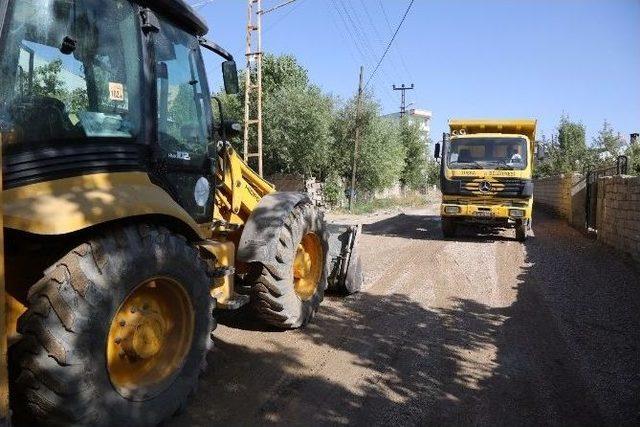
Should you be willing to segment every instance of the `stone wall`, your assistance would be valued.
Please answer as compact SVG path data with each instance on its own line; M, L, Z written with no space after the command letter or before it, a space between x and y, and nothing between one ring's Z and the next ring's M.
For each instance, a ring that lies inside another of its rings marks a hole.
M316 181L315 177L306 178L301 175L295 174L274 174L267 177L267 181L274 185L277 191L303 192L307 194L313 203L319 206L325 206L325 202L323 190L324 184Z
M598 182L597 215L597 234L598 240L628 254L636 260L640 262L640 177L623 176L601 177Z

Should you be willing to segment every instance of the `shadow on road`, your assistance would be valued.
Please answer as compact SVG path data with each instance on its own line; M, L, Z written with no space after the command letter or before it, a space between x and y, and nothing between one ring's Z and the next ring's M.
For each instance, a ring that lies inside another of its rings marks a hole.
M371 235L376 235L388 237L399 237L409 239L434 240L481 242L503 241L514 240L509 236L504 236L500 234L500 230L495 231L489 230L485 232L481 232L479 227L466 225L458 227L458 232L456 238L442 238L440 216L438 215L417 215L400 213L398 215L369 224L363 224L363 233ZM513 233L513 229L508 231Z
M631 291L639 279L634 270L617 260L611 253L550 217L539 215L535 238L525 243L526 263L514 273L515 281L505 285L516 290L515 302L503 307L490 306L465 297L451 297L445 307L427 307L405 294L375 295L366 292L339 300L331 296L313 323L303 330L260 336L267 346L251 347L217 339L215 351L209 356L210 368L188 413L175 421L175 425L253 425L257 424L316 425L342 424L365 425L638 425L640 378L638 299ZM437 218L405 215L367 226L365 233L414 239L439 239ZM292 341L306 343L295 347L281 342L280 337L292 337ZM609 283L602 282L602 265L608 265ZM300 349L316 348L316 355ZM523 248L517 244L502 247Z

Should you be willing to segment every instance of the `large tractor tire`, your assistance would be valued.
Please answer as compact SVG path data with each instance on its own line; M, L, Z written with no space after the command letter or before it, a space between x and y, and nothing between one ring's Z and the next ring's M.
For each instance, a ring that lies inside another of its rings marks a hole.
M44 277L30 289L28 297L29 308L19 319L18 330L23 338L11 348L11 404L16 417L27 425L153 426L185 407L188 396L194 392L211 342L213 300L210 296L208 266L186 239L163 228L141 225L113 229L76 247L44 272Z
M311 204L306 202L297 204L284 221L278 233L277 250L268 256L272 258L258 264L258 273L250 284L253 291L253 304L258 317L270 325L283 329L292 329L305 325L311 320L324 296L328 281L328 250L324 219L321 213Z

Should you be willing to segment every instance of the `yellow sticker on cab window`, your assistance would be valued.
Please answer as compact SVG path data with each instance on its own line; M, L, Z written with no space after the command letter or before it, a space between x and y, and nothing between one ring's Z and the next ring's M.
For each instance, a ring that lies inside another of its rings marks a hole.
M124 101L124 85L120 83L110 82L109 83L109 96L110 100L115 101Z

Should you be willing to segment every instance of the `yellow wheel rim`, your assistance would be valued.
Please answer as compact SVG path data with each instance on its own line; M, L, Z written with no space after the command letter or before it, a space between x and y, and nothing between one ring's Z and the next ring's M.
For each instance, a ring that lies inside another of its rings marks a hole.
M322 268L324 256L321 242L319 237L314 233L309 233L304 236L297 249L293 265L294 288L297 295L303 300L308 300L315 294L322 272Z
M144 400L152 398L167 388L180 370L191 347L194 331L194 313L189 296L181 285L175 280L163 276L145 281L134 289L123 302L112 320L108 336L106 352L108 373L112 384L121 395L132 400Z

